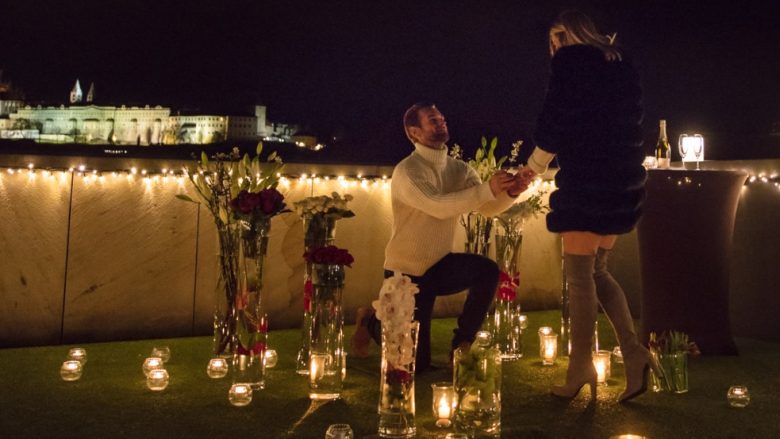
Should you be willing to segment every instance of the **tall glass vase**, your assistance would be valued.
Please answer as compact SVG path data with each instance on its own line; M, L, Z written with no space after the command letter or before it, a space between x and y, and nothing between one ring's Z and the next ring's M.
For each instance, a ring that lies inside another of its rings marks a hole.
M235 344L236 314L235 303L239 286L238 276L239 272L238 268L240 237L239 225L232 222L227 224L217 220L217 282L215 288L215 306L213 318L213 341L212 348L214 355L231 358L235 350Z
M267 349L268 318L265 312L262 295L264 262L267 250L270 227L270 220L264 220L253 223L241 221L239 267L239 290L235 303L236 313L235 350L232 369L234 382L248 384L254 389L261 389L265 387L265 353Z
M312 280L314 293L312 307L311 342L309 360L309 380L310 386L309 397L314 400L330 400L340 398L343 384L342 368L344 364L342 295L345 273L343 265L335 264L312 264Z
M415 361L417 346L419 322L410 322L407 327L400 330L390 331L383 323L382 328L382 351L380 385L380 398L378 407L379 419L379 437L386 438L411 438L416 436L415 411Z
M454 386L458 399L458 405L455 412L454 423L457 431L465 433L470 437L482 438L487 437L500 437L501 433L500 415L501 411L501 358L499 350L493 344L489 333L485 331L480 331L471 347L467 349L459 348L454 352Z
M303 296L303 314L301 340L296 363L296 373L303 375L309 375L309 363L310 349L312 337L312 299L314 291L312 280L312 265L308 260L305 264ZM317 248L332 245L335 240L336 218L319 215L303 215L302 220L304 235L304 251L309 252Z
M504 360L514 360L522 357L521 329L519 319L520 309L516 302L517 289L519 288L519 271L517 267L517 262L522 242L521 228L509 230L506 234L496 234L495 238L496 246L496 258L500 271L500 282L495 303L495 308L491 324L492 334Z
M493 219L482 215L476 212L472 212L461 217L461 223L465 230L466 235L465 252L487 256L490 248L490 239L493 223Z

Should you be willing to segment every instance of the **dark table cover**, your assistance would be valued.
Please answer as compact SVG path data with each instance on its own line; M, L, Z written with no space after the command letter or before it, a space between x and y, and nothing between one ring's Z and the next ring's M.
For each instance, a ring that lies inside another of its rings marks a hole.
M646 343L651 331L659 333L668 329L686 332L697 343L703 354L738 354L731 332L729 314L729 273L734 223L739 196L747 175L745 171L668 169L670 170L649 170L644 214L638 226L638 232L642 283L641 310L641 338Z

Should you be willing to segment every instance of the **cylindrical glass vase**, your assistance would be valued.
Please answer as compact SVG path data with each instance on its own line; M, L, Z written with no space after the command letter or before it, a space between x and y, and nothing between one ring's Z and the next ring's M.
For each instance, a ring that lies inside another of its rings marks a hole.
M303 314L301 340L296 363L296 373L303 375L309 375L309 359L312 334L312 300L314 292L312 277L313 264L307 261L305 265L303 295ZM302 220L304 236L304 251L309 252L317 248L332 245L335 240L336 219L332 217L327 217L323 214L307 214L302 216Z
M382 327L382 352L380 382L380 398L378 407L379 419L379 437L386 438L411 438L416 436L415 411L415 363L419 326L419 322L406 323L403 327L388 328L384 323Z
M491 335L485 331L479 331L475 341L469 349L458 348L454 353L454 385L458 400L458 404L455 414L454 423L457 431L466 433L471 437L500 437L501 433L500 415L501 411L501 358L500 351L492 344Z
M236 312L235 351L233 358L233 382L247 384L256 390L265 388L265 354L267 346L268 317L264 310L262 293L264 261L267 249L270 227L270 220L256 223L241 222L242 228L240 243L239 272L239 290L235 303Z
M312 277L314 290L311 332L312 333L309 358L310 386L309 397L314 400L330 400L340 398L343 384L342 374L343 358L343 326L342 295L345 273L343 265L335 264L313 264Z
M215 305L213 317L213 345L212 349L215 356L230 358L235 350L235 343L236 315L235 302L238 291L238 278L239 272L238 268L240 239L240 229L238 224L234 223L226 224L219 221L216 228L217 234L217 282L215 286Z

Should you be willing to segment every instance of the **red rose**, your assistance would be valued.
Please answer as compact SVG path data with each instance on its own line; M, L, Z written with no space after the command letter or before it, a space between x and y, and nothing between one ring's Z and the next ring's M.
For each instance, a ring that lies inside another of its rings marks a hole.
M272 215L281 211L285 208L284 197L281 193L274 188L262 190L259 194L260 202L260 208L263 214L268 215Z
M354 260L351 254L345 249L341 249L331 245L332 246L321 247L305 252L303 256L307 262L318 264L328 264L345 265L350 267Z
M388 371L386 375L386 379L388 383L397 384L406 384L411 382L411 374L407 371L399 369L394 369Z

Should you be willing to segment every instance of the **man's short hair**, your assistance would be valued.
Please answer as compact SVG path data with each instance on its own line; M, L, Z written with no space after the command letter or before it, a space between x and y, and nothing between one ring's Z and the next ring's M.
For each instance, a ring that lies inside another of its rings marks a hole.
M409 127L419 127L421 126L420 122L419 111L423 109L436 108L435 104L428 102L419 102L414 104L410 107L406 111L403 118L404 128L405 133L407 137L413 144L415 141L409 131Z

